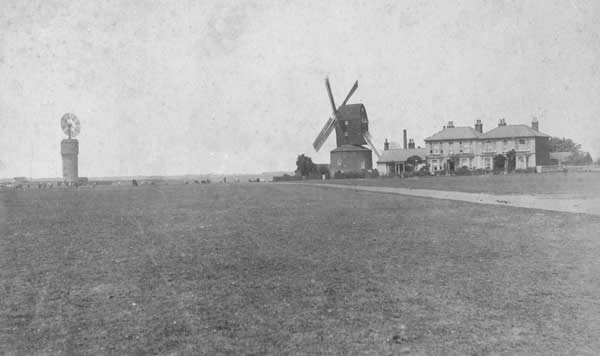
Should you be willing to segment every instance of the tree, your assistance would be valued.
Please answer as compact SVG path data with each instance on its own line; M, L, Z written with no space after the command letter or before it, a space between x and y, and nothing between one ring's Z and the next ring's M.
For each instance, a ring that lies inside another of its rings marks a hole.
M416 155L414 155L406 159L406 163L407 167L411 167L413 169L407 169L407 171L411 171L419 164L423 163L423 162L422 158Z
M326 178L329 179L331 174L330 175L330 170L328 166L324 164L320 165L316 165L319 175L321 176L325 175Z
M506 159L505 155L499 154L493 158L493 163L494 171L497 171L504 170Z
M549 141L549 146L550 152L574 152L574 153L579 151L582 145L575 143L572 139L566 138L552 137Z
M313 163L311 158L303 154L302 154L297 157L296 166L297 166L296 173L304 177L308 177L311 173L318 172L318 170L317 165Z
M508 172L512 172L516 167L516 152L513 148L513 150L507 152L506 154L507 166L507 170Z
M574 152L569 158L565 163L565 164L576 165L588 165L593 164L593 160L589 152Z

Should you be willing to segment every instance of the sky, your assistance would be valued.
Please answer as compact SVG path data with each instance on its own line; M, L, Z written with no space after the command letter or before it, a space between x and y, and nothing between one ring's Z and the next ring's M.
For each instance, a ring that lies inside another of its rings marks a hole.
M452 120L456 126L471 126L480 118L485 130L495 127L501 117L509 124L530 124L533 115L538 118L541 131L550 135L571 138L596 158L600 157L600 25L600 2L594 0L480 1L196 1L0 0L0 177L61 177L60 141L66 137L59 126L62 114L73 112L81 121L79 176L164 175L214 173L256 173L266 171L294 171L297 154L305 153L318 163L327 163L335 142L333 134L317 154L311 144L332 112L323 82L328 75L336 101L340 103L356 79L360 84L350 103L362 102L368 111L370 132L380 150L385 139L401 143L403 128L418 146Z

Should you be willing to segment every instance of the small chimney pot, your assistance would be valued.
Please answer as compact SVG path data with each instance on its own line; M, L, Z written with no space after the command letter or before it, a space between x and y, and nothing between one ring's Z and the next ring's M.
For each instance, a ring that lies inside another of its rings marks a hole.
M476 120L475 126L475 130L479 133L483 133L483 125L481 121L481 120L477 119L479 120Z

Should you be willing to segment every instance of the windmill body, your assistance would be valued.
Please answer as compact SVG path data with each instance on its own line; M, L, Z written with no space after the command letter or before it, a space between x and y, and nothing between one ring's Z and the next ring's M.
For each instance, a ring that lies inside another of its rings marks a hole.
M373 145L370 138L367 113L364 105L360 103L354 104L346 104L358 86L358 82L355 83L343 103L340 107L336 107L331 91L329 80L327 78L325 82L333 112L313 144L313 147L318 151L335 127L336 135L336 148L330 152L330 172L346 172L368 170L372 170L372 154L374 151L378 157L379 154ZM369 145L371 149L365 147L362 145Z
M63 174L63 181L70 183L77 183L79 179L78 174L78 155L79 151L78 140L73 138L78 135L80 131L80 125L79 121L75 115L68 113L61 118L61 127L66 135L67 134L68 138L61 141L61 150Z

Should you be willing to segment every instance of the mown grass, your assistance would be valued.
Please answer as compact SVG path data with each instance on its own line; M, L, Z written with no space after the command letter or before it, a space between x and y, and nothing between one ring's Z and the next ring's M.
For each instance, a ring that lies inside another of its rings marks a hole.
M561 173L531 174L488 175L472 176L430 176L406 178L390 177L374 179L343 179L323 181L310 181L313 182L358 185L381 186L398 187L418 189L429 189L496 194L527 194L544 195L549 194L566 198L600 198L600 174L593 172L588 173L582 172L565 174Z
M194 185L52 191L1 192L0 287L0 353L32 354L83 353L147 354L152 353L237 354L323 353L420 354L468 354L495 353L550 354L597 353L600 349L600 290L598 257L600 220L595 217L339 190L318 186L268 184Z

